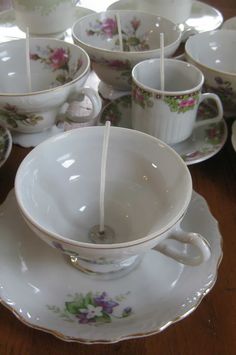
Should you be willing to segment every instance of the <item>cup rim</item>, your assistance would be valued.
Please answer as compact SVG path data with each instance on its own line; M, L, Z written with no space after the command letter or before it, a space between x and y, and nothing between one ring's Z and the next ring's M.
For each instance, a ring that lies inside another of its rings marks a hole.
M31 217L29 213L22 203L21 198L22 194L20 186L19 177L21 175L25 165L29 161L36 150L39 150L42 145L49 145L53 142L63 138L81 133L81 129L79 128L61 133L54 137L52 137L41 143L36 147L24 158L17 171L15 179L15 193L17 202L21 212L26 219L34 226L48 237L53 238L66 244L80 248L93 249L116 249L135 246L159 237L173 227L182 217L187 209L191 199L192 189L192 180L191 175L187 166L181 157L167 144L158 139L143 132L125 128L112 126L110 130L119 130L121 134L125 131L129 133L147 137L151 140L159 144L164 148L171 152L175 157L179 164L184 170L188 178L189 186L182 207L171 221L164 227L157 232L158 233L153 232L148 235L131 241L111 244L96 244L77 241L64 237L58 233L50 231L45 228ZM100 130L104 128L100 126L96 127L84 127L83 132L90 130Z
M110 13L115 15L117 13L134 13L152 16L170 23L177 30L175 30L178 35L177 39L172 42L166 46L163 46L166 50L177 43L181 41L182 33L179 27L179 25L164 17L141 11L135 10L106 10L108 11L103 11L95 13L89 14L78 19L72 26L72 38L76 41L77 41L81 44L91 49L101 51L101 53L114 54L115 52L115 55L120 54L124 54L129 57L136 54L153 54L160 50L160 48L150 49L152 50L134 51L126 51L107 49L91 45L86 42L82 41L75 33L75 28L79 23L84 21L86 19L91 18L104 13Z
M193 36L190 36L187 40L185 44L185 55L192 61L196 63L203 68L219 75L220 74L227 75L231 77L236 77L236 72L232 72L220 70L203 63L199 60L194 57L191 52L189 48L192 42L197 40L197 38L202 38L200 37L206 38L210 38L211 35L217 34L219 33L220 35L224 33L231 33L234 37L235 39L236 31L231 29L226 29L222 28L224 29L210 31L208 32L199 33Z
M7 97L13 98L22 97L30 97L38 95L48 94L60 91L69 86L72 85L81 79L87 74L90 69L90 59L86 51L82 48L72 43L66 42L62 40L54 38L34 37L29 39L31 40L29 41L50 41L56 42L60 44L67 45L74 48L79 48L79 49L87 60L87 64L85 69L84 70L81 74L81 75L65 84L61 85L51 88L43 90L27 92L17 93L12 93L10 92L6 93L2 93L0 90L0 98ZM17 39L12 41L10 41L11 43L15 42L24 41L26 40L22 38L21 39ZM9 42L0 43L0 50L2 46L6 46Z
M179 65L187 67L191 67L196 72L200 75L200 81L196 86L192 88L187 90L173 91L164 91L159 89L151 88L147 86L138 80L135 76L135 72L139 66L150 63L151 62L160 62L160 58L152 58L154 59L150 59L137 63L132 70L132 79L135 84L140 87L146 91L160 95L167 96L173 96L186 95L195 92L200 91L203 85L204 81L204 76L200 69L193 65L184 61L169 58L165 58L164 61L174 63L175 65Z

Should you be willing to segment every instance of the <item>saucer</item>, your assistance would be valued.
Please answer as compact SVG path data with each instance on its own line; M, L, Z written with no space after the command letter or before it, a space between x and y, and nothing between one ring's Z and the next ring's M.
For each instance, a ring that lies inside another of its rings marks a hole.
M174 145L171 147L183 158L187 165L198 163L210 158L220 151L224 144L227 138L227 126L224 120L222 122L215 124L211 124L194 129L191 137L184 141ZM112 125L128 128L131 128L131 97L129 94L107 104L103 110L100 119L100 124L104 124L108 119ZM204 117L211 117L213 109L205 104L202 104L199 109L198 115L198 119L204 119Z
M194 192L187 212L181 226L186 230L193 230L202 234L209 242L212 253L208 261L196 267L185 266L174 261L154 250L149 251L139 266L129 274L119 279L106 281L92 279L81 273L68 263L58 251L48 246L31 232L23 220L17 206L13 189L0 209L0 300L17 318L30 327L50 333L63 340L80 342L89 344L96 343L114 343L125 339L136 338L151 335L160 332L172 324L186 317L197 308L203 298L213 287L217 277L217 272L222 256L222 241L217 222L211 214L205 200L201 196Z
M10 154L12 147L12 138L9 130L3 126L1 124L0 126L0 167L5 163L7 159Z
M0 43L8 41L19 38L25 38L25 35L26 36L24 32L20 30L16 24L15 14L14 9L9 9L0 13ZM75 21L82 17L94 12L94 11L91 10L80 6L76 6L75 19L74 18ZM55 38L62 39L68 42L73 43L71 31L70 27L62 34L54 36L49 36Z
M195 32L199 33L207 31L214 30L220 27L223 21L223 17L221 13L215 8L202 2L198 1L194 1L193 3L190 17L185 21L181 30L185 31L183 40L186 40L188 36ZM137 3L133 0L121 0L114 3L107 8L109 10L124 10L131 9L135 10Z

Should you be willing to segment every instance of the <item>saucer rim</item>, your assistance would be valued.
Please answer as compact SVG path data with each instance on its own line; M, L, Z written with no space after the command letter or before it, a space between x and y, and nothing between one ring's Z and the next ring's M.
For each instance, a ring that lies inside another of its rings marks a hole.
M5 126L0 123L0 129L1 127L4 131L3 136L7 137L4 139L5 147L4 146L5 150L3 157L3 158L0 162L0 167L2 167L6 162L11 152L13 143L12 136L9 130Z
M28 321L22 316L12 307L4 300L0 297L0 303L5 307L19 320L24 324L36 330L39 330L52 335L64 341L69 342L74 342L86 344L109 344L130 339L134 339L142 337L150 336L161 332L169 326L185 318L189 315L195 311L202 301L205 296L209 293L214 286L218 276L219 267L222 260L223 254L223 239L219 229L219 225L218 222L211 212L208 204L204 197L193 190L192 199L192 203L197 200L203 204L208 216L209 222L214 223L217 229L217 235L219 248L218 255L215 255L216 260L215 264L214 277L209 284L209 285L201 294L196 302L193 307L182 314L167 322L163 325L158 327L148 332L128 334L107 340L103 339L98 339L94 340L83 338L74 337L66 335L61 332L54 329L49 329L45 327L39 326ZM9 193L7 197L1 206L7 208L7 204L9 204L10 198L10 193L14 194L13 188Z

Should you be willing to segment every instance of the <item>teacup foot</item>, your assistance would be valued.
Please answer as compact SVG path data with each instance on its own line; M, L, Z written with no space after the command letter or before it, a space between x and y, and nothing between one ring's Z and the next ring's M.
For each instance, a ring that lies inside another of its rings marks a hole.
M34 147L36 146L45 140L59 133L63 132L63 129L58 127L55 124L54 126L47 130L41 132L35 133L29 133L11 132L12 135L13 143L25 148Z
M87 276L91 277L98 280L112 280L120 278L126 275L135 269L140 263L142 259L142 257L140 256L136 256L134 261L132 261L132 263L127 266L128 265L125 265L117 270L106 271L102 272L89 267L87 262L83 262L78 258L70 255L69 259L73 266L83 273Z

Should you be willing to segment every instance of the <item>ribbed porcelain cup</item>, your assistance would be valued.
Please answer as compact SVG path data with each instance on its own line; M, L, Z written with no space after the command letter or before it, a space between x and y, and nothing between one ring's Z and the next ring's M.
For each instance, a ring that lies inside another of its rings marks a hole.
M185 140L191 136L194 128L212 123L220 122L223 118L223 110L220 98L216 94L210 93L202 93L202 88L204 81L204 77L201 71L193 65L179 60L169 59L164 59L164 87L162 87L161 78L161 64L160 59L153 59L138 63L132 70L132 128L147 133L160 139L166 143L172 145ZM207 119L197 121L197 112L200 104L205 100L214 100L217 108L217 116Z
M36 133L48 130L57 123L59 115L65 104L70 104L75 101L80 99L84 95L88 97L91 102L92 108L91 112L87 119L92 119L97 116L101 108L101 100L97 92L90 88L83 87L90 72L90 61L89 57L85 51L77 46L63 41L51 38L30 38L29 51L30 76L26 74L28 73L26 62L26 41L21 39L3 43L0 44L0 73L1 77L0 86L0 122L10 130L22 133Z
M102 238L95 243L91 237L91 231L99 222L100 174L104 127L98 126L71 130L44 141L30 152L22 162L17 172L15 183L16 198L21 212L28 226L44 241L64 254L70 257L72 263L87 274L106 279L120 277L133 269L150 249L155 247L159 251L180 262L196 266L208 259L210 255L209 246L203 237L198 234L181 230L181 222L190 202L192 191L192 182L188 168L178 154L167 145L152 136L130 129L110 127L104 201L105 231L109 228L113 230L113 238L107 242ZM181 246L172 245L173 241Z

